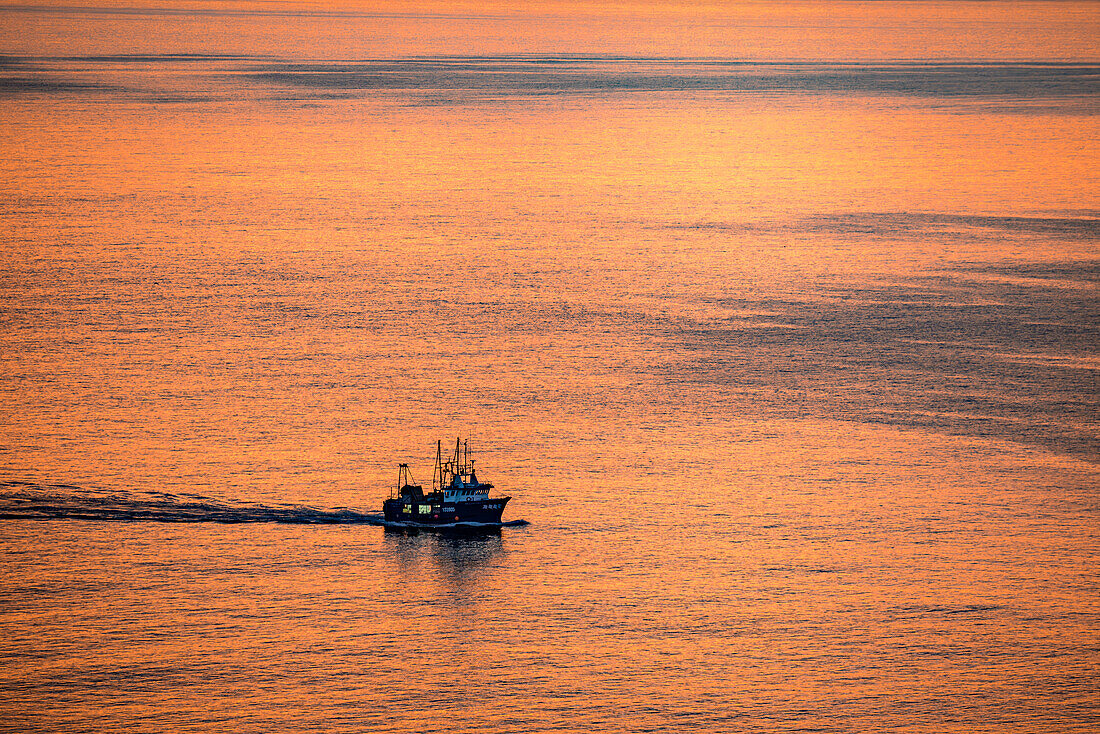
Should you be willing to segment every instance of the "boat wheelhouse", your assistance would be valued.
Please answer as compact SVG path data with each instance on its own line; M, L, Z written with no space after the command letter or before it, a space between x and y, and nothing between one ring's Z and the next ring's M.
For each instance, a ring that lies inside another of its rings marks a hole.
M454 455L448 460L442 459L441 442L437 442L437 455L430 492L425 493L422 486L414 484L408 464L400 464L396 489L383 504L384 519L388 522L416 525L447 525L460 523L479 524L500 524L503 511L510 497L489 497L493 484L478 481L466 441L456 440Z

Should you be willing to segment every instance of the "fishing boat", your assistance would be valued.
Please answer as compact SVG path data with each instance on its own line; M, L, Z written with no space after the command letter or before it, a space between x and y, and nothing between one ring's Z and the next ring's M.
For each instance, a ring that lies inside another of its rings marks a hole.
M456 524L485 524L500 525L503 512L510 497L490 497L491 484L478 480L466 441L457 440L452 458L444 460L442 453L441 442L437 442L437 453L431 489L427 494L421 485L414 484L408 464L400 464L396 487L382 504L385 522L416 526L444 526Z

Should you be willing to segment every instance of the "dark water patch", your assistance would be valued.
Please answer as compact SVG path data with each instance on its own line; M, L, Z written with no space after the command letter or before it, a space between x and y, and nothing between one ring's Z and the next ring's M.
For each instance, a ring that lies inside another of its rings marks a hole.
M957 269L880 285L858 286L823 281L803 299L721 299L722 303L738 312L763 314L676 330L674 337L689 362L682 370L726 396L732 410L749 410L779 417L820 418L930 429L950 434L1007 440L1095 460L1100 459L1100 433L1095 422L1100 410L1100 290L1096 287L1098 262L1070 263L964 265ZM786 328L760 328L776 323Z
M215 69L231 68L244 62L255 63L269 57L247 56L225 54L168 53L164 54L124 54L73 56L0 56L0 96L90 94L103 101L140 101L149 103L206 102L221 99L223 95L210 93L209 73ZM187 71L188 77L178 77L175 83L185 85L180 89L162 89L164 67L175 67L175 71Z
M291 98L360 96L382 90L410 94L409 103L450 104L486 98L639 93L810 94L836 96L879 96L973 104L982 112L1002 108L1019 113L1060 111L1086 114L1100 111L1100 65L1087 63L902 61L896 62L765 62L692 58L561 55L440 56L388 59L303 61L269 56L229 53L166 53L162 54L111 54L46 57L2 57L0 68L31 68L153 76L166 66L177 65L192 73L193 92L200 93L212 85L244 89L260 87Z
M1093 286L1100 286L1100 261L1060 263L1056 262L971 265L963 264L956 265L953 270L964 273L988 274L1084 283ZM1100 239L1100 227L1097 227L1097 234Z
M787 564L763 567L763 571L770 573L788 573L793 574L816 575L843 573L843 569L826 567L797 564Z
M151 492L107 492L87 490L64 484L42 484L20 481L2 481L0 485L0 519L37 520L57 520L66 519L121 522L210 523L233 524L250 523L309 524L371 524L379 521L379 515L344 508L320 508L284 504L268 505L220 500L196 495L181 496Z
M12 96L30 94L62 94L117 91L117 87L91 82L84 82L40 76L13 76L11 77L0 77L0 96Z
M211 95L195 94L155 94L153 95L137 95L141 101L152 104L196 104L219 101L219 97Z
M900 607L894 610L894 616L901 618L914 618L934 616L969 615L979 615L984 613L1004 610L1005 606L996 604L923 604Z
M381 90L460 91L509 95L527 95L613 92L793 92L846 95L880 95L925 98L1049 99L1097 99L1100 94L1100 66L1092 64L1014 63L1005 62L959 63L918 61L886 63L751 62L700 59L554 56L545 57L501 56L497 57L448 57L304 63L280 62L256 66L245 75L258 83L322 90Z
M881 237L888 236L956 233L962 230L984 230L995 234L1014 233L1029 235L1047 235L1078 240L1100 239L1100 216L1072 217L1041 217L966 215L910 212L891 213L861 213L817 216L804 221L805 229L816 233L863 234Z
M1041 217L944 214L921 212L861 212L857 213L822 214L791 221L784 220L730 221L702 221L643 226L668 230L712 231L744 236L751 235L794 235L857 236L862 240L876 241L919 238L946 241L962 239L1002 241L1006 238L1042 238L1063 241L1100 241L1100 212L1088 212L1079 216Z
M943 614L971 614L999 610L1001 607L997 605L987 605L973 604L952 608L944 608L940 610Z
M153 64L186 62L205 63L213 61L257 61L272 58L264 55L207 53L162 53L158 54L120 54L88 55L57 57L44 57L43 60L54 61L102 63Z
M38 55L0 55L0 69L23 69L37 71L55 71L61 69L92 71L115 68L122 66L135 71L140 71L145 67L151 72L165 65L181 65L192 69L196 66L219 64L231 66L241 63L257 64L274 62L276 58L268 55L216 53L176 53L134 54L107 54L54 56Z

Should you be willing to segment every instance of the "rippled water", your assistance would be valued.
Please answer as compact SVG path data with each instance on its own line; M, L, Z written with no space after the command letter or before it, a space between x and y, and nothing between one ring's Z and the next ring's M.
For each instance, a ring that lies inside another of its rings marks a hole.
M0 728L16 731L1093 731L1100 716L1094 690L1100 664L1097 382L1100 338L1096 17L1088 3L839 3L652 10L569 6L383 9L211 4L196 9L103 5L0 7L0 238ZM437 439L469 438L480 476L513 497L504 518L530 523L483 533L396 533L371 524L403 461L426 484Z

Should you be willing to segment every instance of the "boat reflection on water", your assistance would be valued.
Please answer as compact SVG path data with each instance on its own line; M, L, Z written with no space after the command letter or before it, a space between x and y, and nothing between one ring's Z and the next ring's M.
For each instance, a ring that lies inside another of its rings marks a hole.
M476 539L491 536L499 537L503 527L510 527L519 523L511 525L498 524L494 525L456 525L443 527L388 524L382 526L386 535L415 536L423 534L430 537L434 536L442 538L463 539Z
M414 528L397 528L385 527L383 539L389 554L406 573L422 569L429 564L435 567L440 578L446 579L449 586L463 586L477 577L480 570L493 564L505 550L501 528L485 528L433 529L429 532Z
M452 533L436 534L430 545L432 557L442 570L458 574L485 566L492 562L504 549L500 529L494 531L474 534L470 533Z

